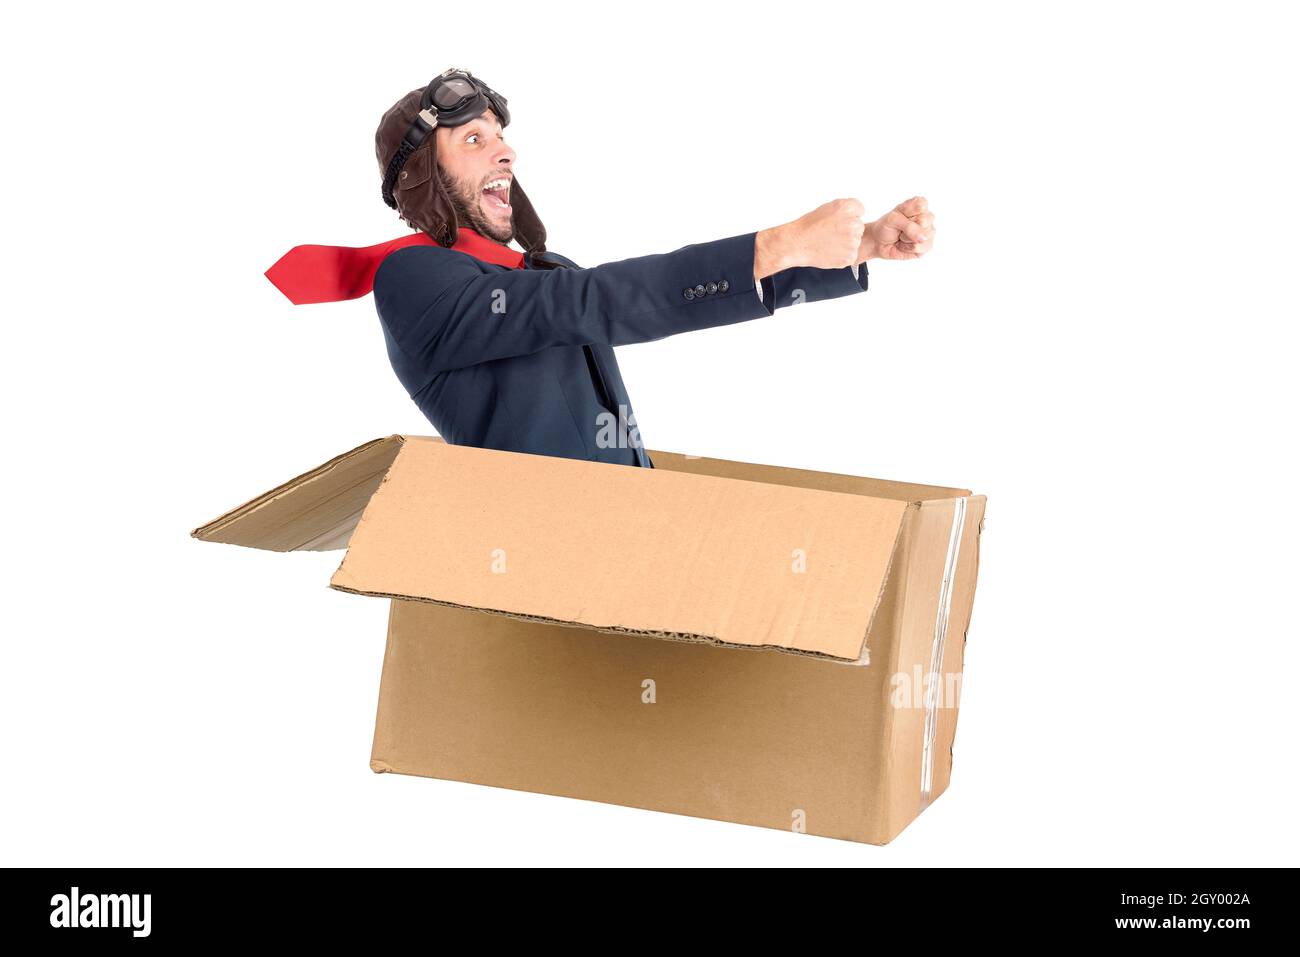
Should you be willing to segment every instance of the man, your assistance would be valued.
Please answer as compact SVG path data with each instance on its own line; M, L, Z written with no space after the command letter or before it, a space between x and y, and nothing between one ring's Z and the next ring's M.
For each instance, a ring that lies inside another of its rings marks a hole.
M773 315L778 308L853 294L867 289L867 259L918 259L933 243L934 220L923 197L913 197L876 221L866 221L857 199L836 199L787 224L584 269L545 248L546 232L517 180L514 153L502 132L510 120L505 98L466 71L452 69L403 97L384 115L375 137L385 199L419 235L362 250L376 261L370 266L337 267L338 247L309 247L329 257L300 261L298 273L319 284L326 262L347 278L329 294L290 291L283 260L267 274L296 302L352 297L368 291L370 278L390 360L399 380L434 427L449 443L650 467L612 347ZM521 254L505 245L513 239L526 250Z

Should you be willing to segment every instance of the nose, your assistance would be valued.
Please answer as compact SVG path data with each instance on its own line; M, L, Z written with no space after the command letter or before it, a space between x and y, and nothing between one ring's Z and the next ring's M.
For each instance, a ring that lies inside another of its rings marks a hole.
M501 165L508 168L512 165L516 157L515 151L503 140L498 140L497 146L492 157L492 163L495 165Z

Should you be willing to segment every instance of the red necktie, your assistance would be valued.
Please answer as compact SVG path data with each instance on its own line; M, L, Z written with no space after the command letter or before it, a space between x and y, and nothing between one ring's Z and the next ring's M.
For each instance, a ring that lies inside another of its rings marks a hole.
M398 249L413 245L436 245L427 233L421 232L367 247L308 245L295 246L266 271L265 275L294 305L340 301L359 298L372 292L375 273L385 256ZM524 255L485 237L467 227L459 227L457 241L450 247L485 261L514 268L524 268Z

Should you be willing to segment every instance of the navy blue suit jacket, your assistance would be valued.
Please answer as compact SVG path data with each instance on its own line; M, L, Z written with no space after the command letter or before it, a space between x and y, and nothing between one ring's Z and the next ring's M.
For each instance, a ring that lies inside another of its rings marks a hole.
M867 288L867 264L839 269L792 268L763 279L761 299L753 278L755 232L586 268L552 252L538 254L562 267L538 269L528 257L522 270L485 262L465 253L435 245L406 246L386 256L374 276L374 296L392 366L414 402L448 443L650 467L613 350L614 346L651 341L679 333L774 315L775 308L862 292Z

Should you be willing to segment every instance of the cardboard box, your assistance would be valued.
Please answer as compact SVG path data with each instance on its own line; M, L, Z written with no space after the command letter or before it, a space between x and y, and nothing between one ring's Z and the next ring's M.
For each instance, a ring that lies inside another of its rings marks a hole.
M653 452L655 470L458 446L432 438L389 436L346 453L193 531L195 538L282 551L348 548L331 587L392 600L371 762L372 770L466 781L880 844L890 841L949 785L965 639L974 595L985 498L963 490Z

